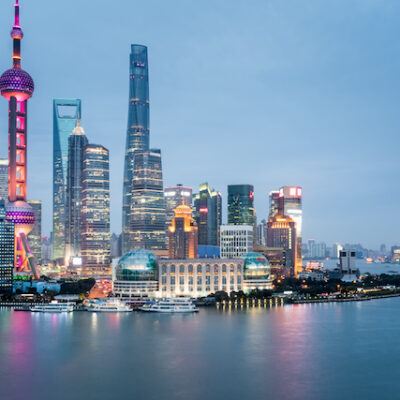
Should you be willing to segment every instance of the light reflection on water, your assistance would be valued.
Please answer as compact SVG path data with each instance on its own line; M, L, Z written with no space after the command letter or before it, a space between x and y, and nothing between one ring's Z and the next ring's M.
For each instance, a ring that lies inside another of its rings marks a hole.
M400 320L397 316L400 298L374 301L342 304L334 303L293 305L281 307L257 307L246 309L201 309L198 314L106 313L38 314L0 310L0 379L2 398L19 400L23 398L38 399L112 399L116 398L139 399L258 399L331 400L352 398L375 399L395 398L400 387L397 376L400 355L397 350L400 331ZM358 394L354 398L355 386Z

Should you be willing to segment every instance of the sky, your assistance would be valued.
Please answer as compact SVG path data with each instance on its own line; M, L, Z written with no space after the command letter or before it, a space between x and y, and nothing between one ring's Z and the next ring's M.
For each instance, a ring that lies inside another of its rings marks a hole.
M82 98L82 124L90 142L105 145L110 151L111 193L111 232L121 232L121 218L123 165L127 123L130 43L147 44L149 57L151 147L162 149L164 186L180 183L197 189L200 183L207 182L222 193L225 221L227 184L247 183L255 185L255 204L259 221L268 214L268 192L285 185L303 186L303 238L332 243L361 243L370 248L400 243L399 129L400 62L400 3L396 0L203 0L157 0L81 1L21 0L21 23L25 36L22 42L22 67L33 76L36 88L29 105L28 144L28 198L43 200L43 235L52 230L52 98ZM13 0L1 0L0 5L0 73L11 66L12 43L9 34L13 18ZM0 157L7 157L7 103L0 99Z

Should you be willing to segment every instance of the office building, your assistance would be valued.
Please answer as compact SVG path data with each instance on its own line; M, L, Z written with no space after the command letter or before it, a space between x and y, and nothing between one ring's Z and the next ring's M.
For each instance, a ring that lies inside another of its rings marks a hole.
M169 253L169 258L174 259L190 259L198 257L198 229L192 216L192 208L186 205L180 205L175 210L175 215L168 229L168 235L169 243L168 247Z
M8 159L0 159L0 200L4 200L7 201L8 199Z
M331 257L334 258L339 258L340 252L342 249L343 251L343 247L342 245L338 243L334 243L332 246L332 252Z
M277 215L269 220L267 224L267 246L274 248L282 248L285 253L285 267L290 270L290 274L296 274L296 253L297 249L296 226L295 222L290 217Z
M170 225L175 215L175 210L178 206L183 205L187 206L192 207L192 188L188 187L184 187L183 185L179 184L174 187L166 187L164 190L165 203L166 211L166 222L168 227Z
M111 238L111 259L120 257L122 255L121 252L121 235L115 234L117 233L112 233Z
M198 229L198 245L208 245L217 246L219 245L220 227L222 223L222 198L221 194L213 189L211 189L207 182L199 186L199 193L194 195L194 216Z
M34 212L35 216L35 220L33 228L29 234L28 233L28 238L30 246L31 251L33 254L37 262L40 264L42 260L42 202L39 200L31 200L27 202L32 208Z
M133 44L131 46L129 76L129 96L128 123L126 140L123 187L122 228L122 252L126 252L134 247L132 234L131 230L132 226L132 219L131 214L133 202L132 198L133 192L132 184L134 175L135 161L134 153L137 151L149 151L149 145L150 124L149 113L150 109L149 94L148 59L147 47L141 45Z
M0 94L8 100L8 120L9 124L8 139L8 202L6 206L7 220L14 223L15 241L14 264L18 272L32 272L35 278L39 278L35 260L30 250L26 235L33 229L35 216L32 208L27 202L27 135L28 99L32 97L34 90L34 82L30 75L21 68L21 42L23 35L20 23L20 6L17 2L14 6L15 18L11 33L13 44L12 68L5 71L0 77Z
M302 264L302 188L293 186L285 186L280 188L279 193L279 215L284 216L288 216L295 222L296 226L296 266L300 271Z
M359 280L360 275L360 271L356 266L356 251L353 249L342 249L339 254L339 270L341 275L340 280L347 282L351 282Z
M326 257L327 255L327 249L326 244L322 242L318 243L314 241L310 242L309 241L309 245L308 258L315 259L322 259Z
M70 135L76 126L78 121L81 117L81 99L54 99L53 102L53 259L64 259L65 255L65 243L67 191L68 159L68 144Z
M13 289L14 254L15 239L14 224L11 222L7 221L6 214L5 204L4 200L0 200L0 294L11 294Z
M52 253L53 255L52 248L52 244L51 239L47 237L43 237L42 240L42 251L41 256L42 264L44 264L49 263L52 259Z
M83 155L82 172L82 200L80 249L82 260L82 266L85 268L109 268L111 260L110 259L110 188L109 165L109 152L104 146L93 144L87 144L84 149Z
M70 265L73 259L81 257L81 250L80 246L81 238L81 233L82 197L83 167L83 162L85 149L88 144L88 140L78 118L76 127L73 130L68 141L68 161L66 195L65 245L65 261L66 265Z
M256 221L255 217L254 202L254 189L253 185L244 184L242 185L228 185L228 225L249 225L254 227Z
M166 230L166 217L162 175L161 150L150 149L149 92L148 61L147 46L132 44L130 58L130 78L129 103L124 170L123 191L122 222L122 253L137 248L147 249L157 251L163 251L167 249Z
M221 225L220 230L220 244L221 258L229 258L229 259L241 257L242 255L253 251L254 239L254 227L249 225Z
M274 217L278 215L279 211L279 191L274 190L269 192L269 219Z
M257 225L257 231L256 229L257 238L256 242L257 246L266 246L266 233L267 221L264 219L263 219L260 224Z
M165 205L163 187L161 155L161 151L153 149L149 151L135 151L135 160L131 200L132 204L131 213L131 245L133 249L137 248L158 251L167 249L166 230L166 220Z

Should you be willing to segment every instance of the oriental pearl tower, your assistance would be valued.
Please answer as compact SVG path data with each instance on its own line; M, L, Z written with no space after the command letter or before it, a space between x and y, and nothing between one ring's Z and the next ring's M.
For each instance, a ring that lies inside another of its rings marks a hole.
M27 104L34 91L34 82L30 75L21 68L21 41L23 37L23 33L19 23L20 6L18 0L16 0L15 9L15 22L10 34L13 40L13 67L5 71L0 78L0 94L9 101L9 144L8 148L9 156L8 181L8 201L6 205L6 214L7 220L15 223L15 261L14 265L17 272L32 272L37 280L39 276L35 260L28 245L27 236L33 227L35 219L34 211L27 202Z

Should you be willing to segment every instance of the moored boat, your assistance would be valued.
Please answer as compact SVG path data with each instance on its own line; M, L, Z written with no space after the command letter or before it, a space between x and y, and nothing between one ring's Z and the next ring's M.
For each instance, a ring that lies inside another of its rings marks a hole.
M193 303L190 298L173 298L169 299L165 299L149 303L140 308L141 311L151 312L168 313L185 313L198 312L199 310Z
M57 313L70 312L74 311L75 307L75 303L60 303L56 301L51 301L53 302L49 303L40 304L30 307L30 311L35 312L40 312Z
M120 300L118 299L108 299L104 300L100 300L93 302L88 306L87 306L86 310L92 312L129 312L133 311L131 307Z

